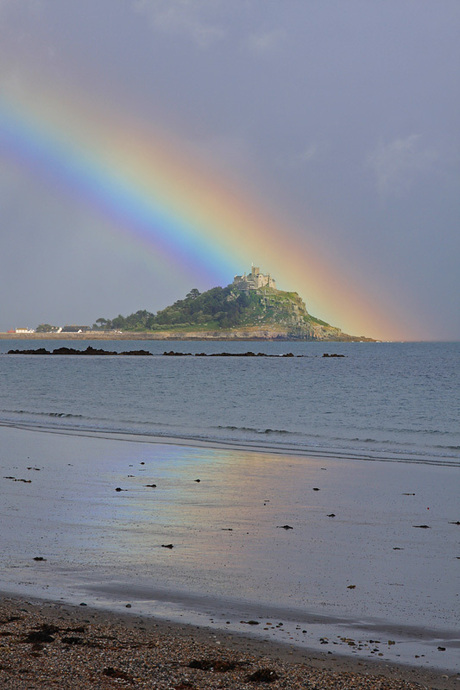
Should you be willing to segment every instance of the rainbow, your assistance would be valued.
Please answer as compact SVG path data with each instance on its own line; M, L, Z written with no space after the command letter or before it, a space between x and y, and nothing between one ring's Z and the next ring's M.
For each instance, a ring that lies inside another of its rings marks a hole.
M281 218L253 195L248 195L240 183L200 160L188 150L184 142L126 116L98 109L75 96L41 87L35 89L30 87L17 93L0 96L0 155L31 172L62 195L69 195L108 221L113 237L140 244L153 261L167 263L207 286L228 284L235 274L248 269L253 260L266 272L272 272L280 288L296 290L305 298L310 312L350 332L388 339L404 337L401 328L384 316L387 309L351 285L336 264L324 257L313 239L322 229L316 224L308 229L309 240L299 240L303 235L287 218Z

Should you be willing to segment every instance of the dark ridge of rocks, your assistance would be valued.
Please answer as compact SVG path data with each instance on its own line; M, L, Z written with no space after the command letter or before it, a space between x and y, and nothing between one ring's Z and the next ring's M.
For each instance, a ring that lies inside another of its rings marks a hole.
M7 354L12 355L47 355L82 356L86 355L99 356L154 356L150 351L141 349L137 350L117 352L88 346L85 350L77 349L63 346L50 351L43 348L21 350L15 349L9 350ZM220 352L222 353L208 353L202 352L193 354L189 352L180 352L172 351L163 351L163 356L178 357L251 357L278 358L303 358L307 356L300 354L296 355L291 352L282 354L269 354L261 352L257 353L250 351L242 353ZM323 354L323 357L345 357L345 355L333 354Z
M257 353L250 351L242 353L232 353L228 352L214 353L209 353L202 352L193 354L189 352L184 352L170 351L164 351L162 356L185 357L236 357L254 357L277 358L295 358L293 357L301 358L306 356L304 355L294 355L293 353L277 354L269 354L261 352Z
M16 354L37 355L49 355L52 353L44 348L39 348L37 349L19 350L15 350L13 349L8 351L8 354Z
M33 350L9 350L7 354L43 355L79 355L118 356L153 356L152 353L146 350L138 350L118 352L95 348L89 346L84 350L66 347L59 347L52 351L49 351L44 348L40 348Z
M331 357L339 358L343 358L346 356L342 354L332 354L324 353L323 356L324 358Z

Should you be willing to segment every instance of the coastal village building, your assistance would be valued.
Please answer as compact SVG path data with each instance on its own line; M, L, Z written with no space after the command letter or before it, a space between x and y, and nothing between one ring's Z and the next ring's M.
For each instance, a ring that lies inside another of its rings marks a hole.
M89 326L67 325L57 330L59 331L57 332L68 333L83 333L91 331L91 327Z
M261 273L259 267L252 266L251 273L248 274L244 273L243 275L234 277L233 285L238 289L243 290L252 290L264 287L268 287L276 289L276 285L275 280L271 278L270 274L266 275Z

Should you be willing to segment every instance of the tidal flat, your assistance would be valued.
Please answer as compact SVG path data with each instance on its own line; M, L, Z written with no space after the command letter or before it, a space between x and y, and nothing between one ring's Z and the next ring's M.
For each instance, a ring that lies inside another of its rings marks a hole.
M2 505L2 567L0 589L8 595L89 607L102 612L123 613L152 620L191 625L213 634L243 636L268 644L283 645L305 655L344 658L363 663L397 664L454 678L459 670L458 588L458 502L453 467L306 457L250 450L126 437L120 434L100 436L0 426Z

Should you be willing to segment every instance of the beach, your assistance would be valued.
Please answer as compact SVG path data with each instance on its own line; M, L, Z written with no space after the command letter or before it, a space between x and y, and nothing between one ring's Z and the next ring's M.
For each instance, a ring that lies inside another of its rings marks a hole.
M282 647L310 663L313 658L337 660L366 667L406 669L394 672L398 678L435 677L426 687L454 687L459 669L458 586L458 506L455 468L314 458L222 446L218 447L113 434L86 434L1 426L0 430L2 505L2 566L0 589L5 596L31 601L24 625L37 628L44 613L70 616L74 628L88 609L96 616L116 615L118 640L126 624L192 626L194 640L199 629L208 639L228 644L258 644L258 656L276 657ZM209 671L195 670L191 687L235 687L248 672L239 667L240 681L225 674L209 678ZM38 651L45 658L69 648L54 644ZM13 639L7 626L1 639L3 654ZM281 687L305 687L295 675ZM162 680L156 686L150 676L145 687L176 687ZM193 650L189 647L176 663L180 666ZM67 657L81 652L78 642ZM203 647L201 655L210 655L210 649ZM41 606L36 601L56 602Z
M385 663L358 661L325 653L309 653L292 646L276 644L241 635L231 635L198 627L126 614L115 614L86 606L72 607L61 603L13 598L2 596L0 603L0 685L7 690L49 688L56 687L73 689L127 687L158 689L217 688L245 689L257 687L286 688L314 688L321 690L348 688L359 690L420 690L424 688L454 689L459 686L454 677L444 673Z

